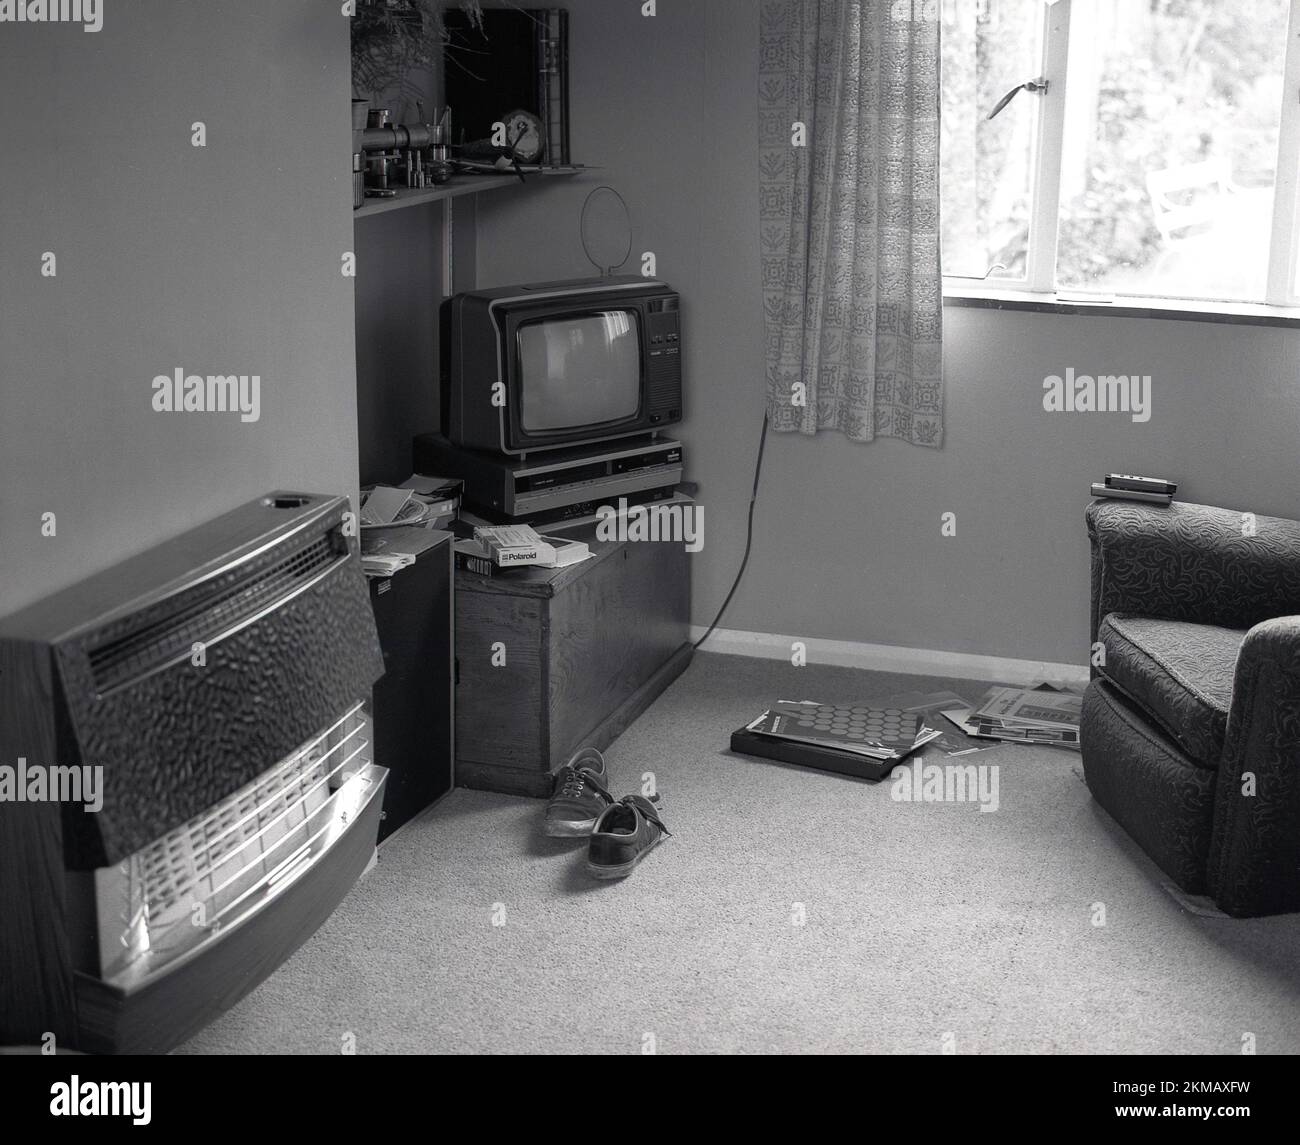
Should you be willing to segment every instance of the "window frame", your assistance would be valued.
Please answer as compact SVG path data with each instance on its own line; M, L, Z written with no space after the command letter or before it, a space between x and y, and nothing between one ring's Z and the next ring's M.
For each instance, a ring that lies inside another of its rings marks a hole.
M1167 298L1163 296L1061 288L1056 281L1063 151L1069 76L1069 41L1073 0L1043 0L1040 75L1048 80L1046 91L1035 93L1034 155L1025 273L1017 277L982 278L942 273L945 302L1002 309L1041 310L1081 313L1121 311L1196 320L1220 320L1292 325L1300 324L1300 290L1296 289L1300 266L1300 0L1289 0L1274 192L1264 299L1250 302L1208 297Z

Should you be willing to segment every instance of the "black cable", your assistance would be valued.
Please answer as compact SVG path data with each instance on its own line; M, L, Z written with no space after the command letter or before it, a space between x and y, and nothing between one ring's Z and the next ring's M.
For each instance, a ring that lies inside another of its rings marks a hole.
M768 416L765 411L762 427L755 468L753 484L748 511L747 533L745 548L741 563L733 583L714 619L705 633L692 647L697 650L716 629L740 584L746 569L750 556L753 538L754 514L761 473L766 438L768 430Z

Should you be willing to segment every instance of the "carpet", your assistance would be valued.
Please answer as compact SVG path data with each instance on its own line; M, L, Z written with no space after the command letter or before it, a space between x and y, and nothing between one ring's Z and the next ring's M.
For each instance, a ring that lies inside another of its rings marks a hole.
M1014 744L955 761L998 767L998 810L984 813L976 802L903 802L890 781L876 784L729 754L728 734L777 698L860 701L912 690L948 690L976 699L981 685L700 653L688 670L607 752L616 796L637 790L650 772L664 800L670 837L627 880L603 884L584 874L582 844L541 835L542 801L458 789L386 843L375 866L313 937L265 983L181 1048L180 1053L833 1053L1240 1053L1247 1037L1259 1053L1300 1053L1300 915L1232 921L1183 902L1163 888L1160 873L1089 797L1075 752Z

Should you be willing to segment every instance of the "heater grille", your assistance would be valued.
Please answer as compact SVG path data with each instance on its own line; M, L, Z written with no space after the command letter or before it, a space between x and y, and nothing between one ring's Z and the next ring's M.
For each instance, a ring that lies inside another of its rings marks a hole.
M332 533L319 536L287 555L277 554L252 566L242 566L225 576L184 591L156 609L135 614L119 632L110 629L87 653L95 689L101 695L191 655L195 643L211 643L283 600L348 556L346 546L339 535Z
M101 968L104 978L126 987L158 972L260 905L268 894L292 880L327 845L332 832L345 825L372 777L369 721L359 703L335 723L265 773L201 815L111 867L96 871Z

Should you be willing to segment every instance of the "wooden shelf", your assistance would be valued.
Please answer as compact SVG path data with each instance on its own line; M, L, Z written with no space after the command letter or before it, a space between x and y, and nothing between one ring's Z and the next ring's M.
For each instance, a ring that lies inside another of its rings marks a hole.
M438 186L421 189L398 188L394 198L368 198L363 206L353 211L354 219L367 217L405 208L427 204L469 194L521 186L518 176L513 173L496 175L456 175L448 182ZM537 172L526 173L525 177L528 182L538 179L579 174L593 169L586 166L547 168Z

